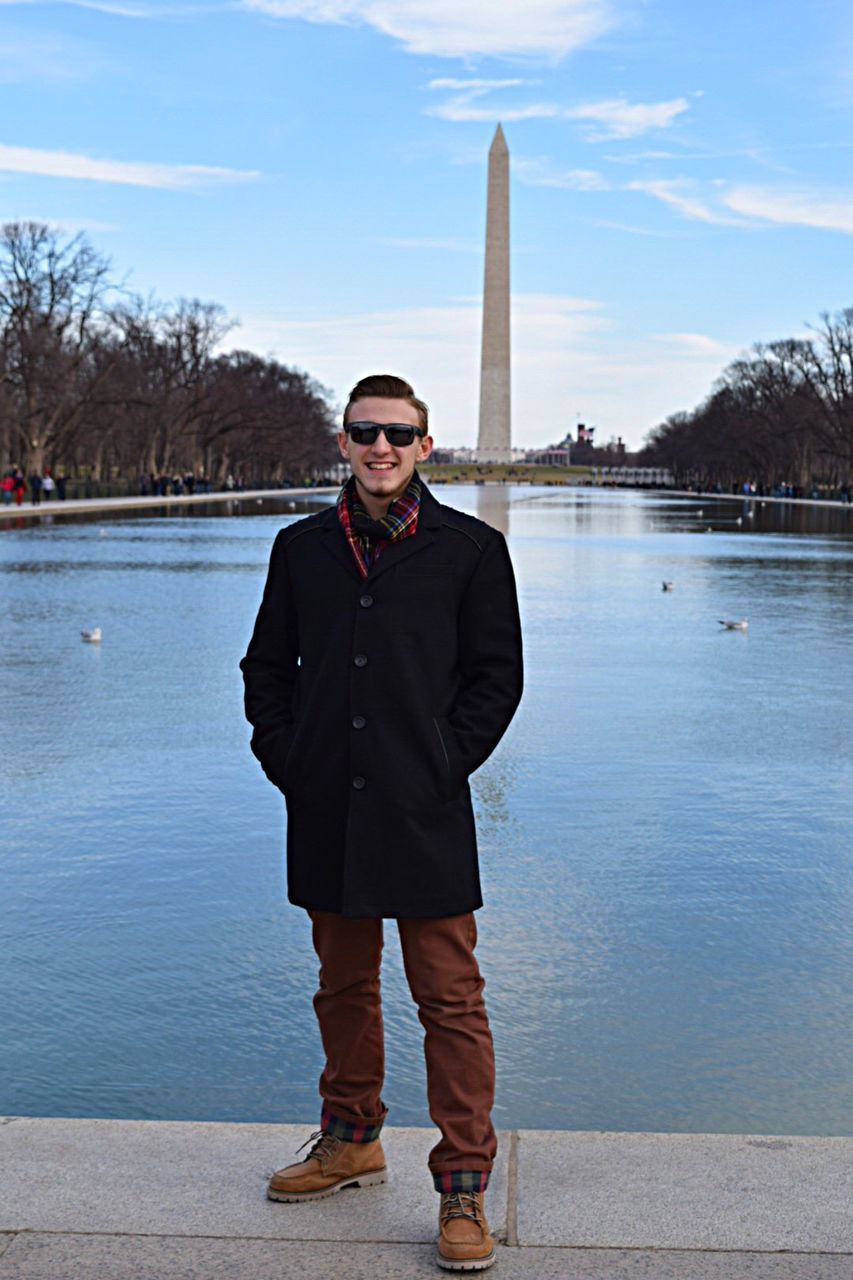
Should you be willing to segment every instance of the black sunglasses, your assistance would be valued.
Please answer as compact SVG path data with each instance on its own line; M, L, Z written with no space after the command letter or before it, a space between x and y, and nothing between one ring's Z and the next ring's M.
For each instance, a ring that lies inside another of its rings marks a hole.
M383 432L389 445L396 447L404 447L412 444L416 436L423 437L426 433L424 429L407 424L377 424L370 421L345 423L343 430L350 435L354 443L361 445L373 445L377 439L379 432Z

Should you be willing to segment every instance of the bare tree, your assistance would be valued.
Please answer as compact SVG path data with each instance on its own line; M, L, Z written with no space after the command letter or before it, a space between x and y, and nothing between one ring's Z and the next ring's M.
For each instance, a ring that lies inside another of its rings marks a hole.
M12 223L0 227L0 366L2 370L4 413L10 435L10 444L27 470L41 470L46 456L64 450L73 441L88 407L95 401L110 371L110 360L97 357L110 329L106 305L110 289L109 264L79 235L63 243L59 233L39 223Z
M266 483L291 477L304 478L333 462L335 456L329 393L306 373L249 352L221 353L222 343L233 323L217 303L184 298L170 305L132 295L110 283L109 264L79 236L68 239L40 223L9 223L0 230L0 464L22 463L30 473L49 465L68 469L85 468L87 475L132 477L192 472L223 481L228 471Z
M708 399L690 413L675 416L649 434L642 456L643 463L669 466L683 482L726 487L748 477L766 487L790 482L804 489L817 482L849 491L853 469L853 308L832 317L823 314L821 327L810 337L758 344L726 369Z

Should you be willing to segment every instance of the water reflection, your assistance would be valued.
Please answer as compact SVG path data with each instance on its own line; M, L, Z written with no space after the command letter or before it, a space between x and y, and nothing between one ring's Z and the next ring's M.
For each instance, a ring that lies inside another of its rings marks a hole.
M476 490L477 499L476 510L477 517L494 528L505 536L509 536L510 528L509 522L510 488L500 485L481 485ZM444 490L446 496L442 500L453 507L452 490Z

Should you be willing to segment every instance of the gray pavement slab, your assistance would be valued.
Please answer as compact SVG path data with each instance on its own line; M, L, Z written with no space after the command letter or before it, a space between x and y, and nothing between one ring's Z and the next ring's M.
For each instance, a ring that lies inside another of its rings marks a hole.
M323 1242L267 1241L174 1237L142 1237L23 1233L0 1258L0 1280L272 1280L326 1280L337 1276L352 1280L428 1280L444 1274L435 1264L433 1247L421 1244L350 1244ZM719 1253L684 1251L579 1250L560 1248L500 1248L492 1275L497 1280L850 1280L850 1260L839 1255Z
M518 1242L522 1245L624 1248L853 1253L853 1141L849 1138L586 1132L521 1131L518 1142ZM853 1277L853 1263L847 1259L848 1277Z
M437 1129L387 1127L382 1139L389 1167L389 1183L374 1188L350 1188L324 1200L295 1205L269 1201L265 1192L269 1173L308 1154L295 1152L311 1133L311 1125L295 1125L21 1118L0 1126L0 1164L6 1171L0 1203L0 1231L74 1232L353 1241L431 1242L436 1235L439 1201L427 1169L427 1154L439 1137ZM507 1135L500 1135L501 1149L488 1193L488 1208L495 1231L505 1234Z

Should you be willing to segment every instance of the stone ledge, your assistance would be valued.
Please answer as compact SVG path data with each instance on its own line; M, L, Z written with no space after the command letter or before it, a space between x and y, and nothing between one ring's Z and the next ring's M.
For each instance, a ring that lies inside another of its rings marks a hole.
M296 1206L270 1202L264 1194L269 1172L291 1160L313 1126L10 1117L0 1120L0 1159L4 1172L4 1193L0 1202L0 1278L71 1275L88 1277L232 1275L248 1280L289 1259L295 1276L312 1257L311 1274L334 1274L318 1267L320 1258L341 1259L341 1249L370 1276L432 1274L438 1203L425 1164L436 1130L388 1127L384 1134L390 1182L374 1189L350 1189L326 1200ZM500 1135L500 1152L486 1201L497 1236L517 1245L500 1250L503 1276L663 1277L766 1280L841 1280L853 1274L853 1138L536 1131ZM80 1257L79 1265L62 1262L63 1252ZM247 1263L233 1271L237 1254Z
M306 498L318 495L325 496L338 493L338 487L318 486L280 489L234 491L228 492L217 491L207 494L192 494L156 496L148 495L131 495L109 498L70 498L64 501L55 499L34 505L29 501L19 506L15 504L0 505L0 517L38 517L42 515L57 515L70 516L101 511L106 515L113 511L142 510L163 507L200 505L204 503L241 502L274 499Z

